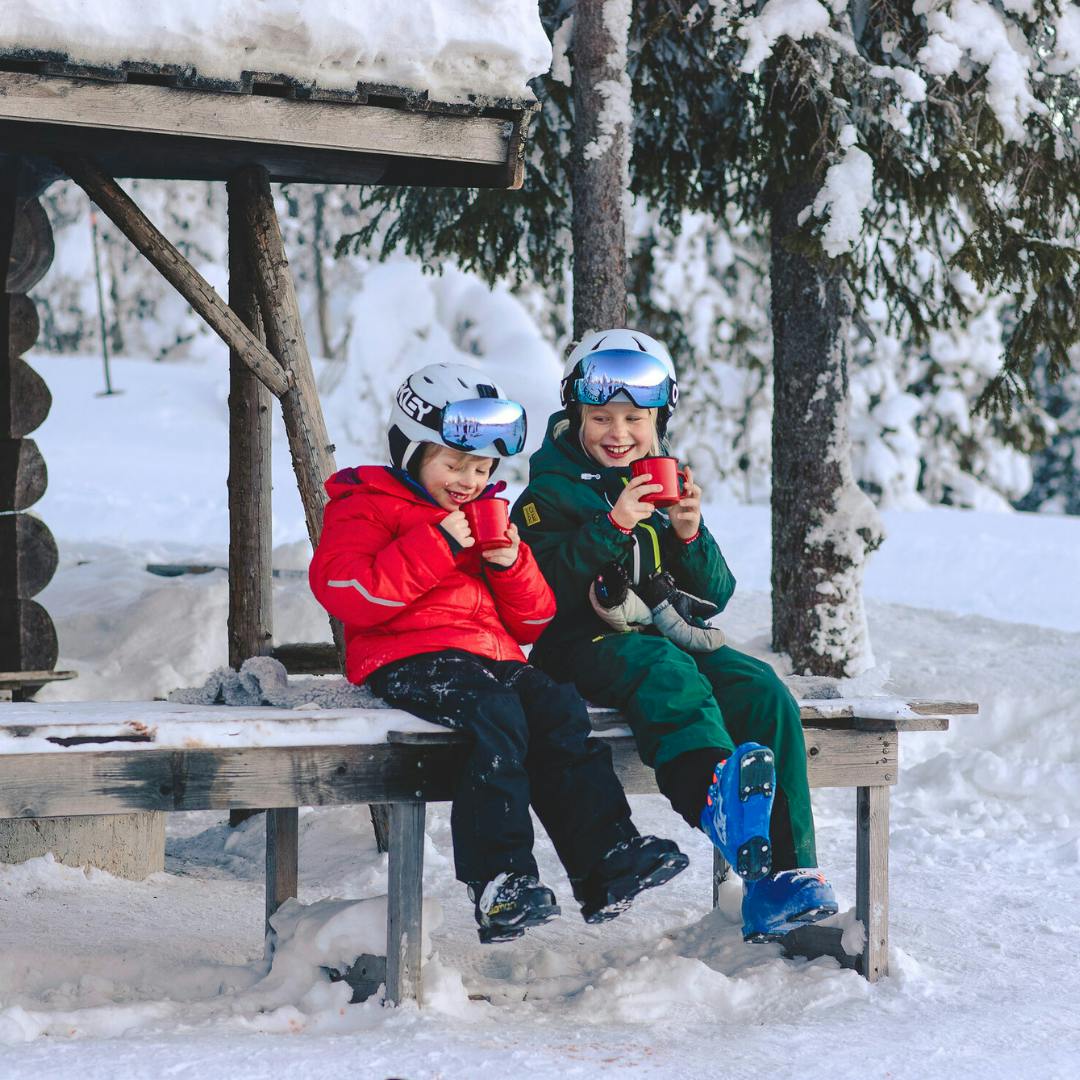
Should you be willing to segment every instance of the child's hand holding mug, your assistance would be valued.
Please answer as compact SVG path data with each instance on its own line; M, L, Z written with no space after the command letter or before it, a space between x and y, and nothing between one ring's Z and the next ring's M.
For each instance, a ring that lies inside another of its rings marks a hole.
M690 540L699 532L701 523L701 500L702 490L693 480L692 471L688 465L685 469L685 491L680 500L669 508L669 519L676 534L681 540Z
M632 477L623 489L611 511L611 517L620 527L626 530L632 529L640 522L648 519L656 508L652 502L644 500L644 496L652 495L663 491L663 485L653 483L649 473Z
M468 548L474 545L475 541L467 518L463 510L455 510L450 513L439 522L439 527L462 548Z
M484 559L504 568L509 568L516 562L520 545L520 539L517 527L513 524L509 524L506 533L509 540L508 546L483 550L481 555Z

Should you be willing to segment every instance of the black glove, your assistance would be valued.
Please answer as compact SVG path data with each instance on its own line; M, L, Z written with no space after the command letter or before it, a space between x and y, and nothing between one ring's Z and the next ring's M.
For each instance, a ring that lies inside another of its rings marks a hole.
M660 572L652 576L639 590L650 609L654 609L666 600L670 601L672 606L682 619L690 624L703 627L706 620L717 614L719 610L718 606L677 588L673 576L667 572Z
M629 578L626 572L618 562L612 561L605 565L595 579L595 594L598 604L605 609L610 610L623 604L626 600L629 588Z

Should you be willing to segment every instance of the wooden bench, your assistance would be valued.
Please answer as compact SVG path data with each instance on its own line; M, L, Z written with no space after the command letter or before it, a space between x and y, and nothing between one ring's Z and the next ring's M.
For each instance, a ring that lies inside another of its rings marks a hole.
M421 1000L421 924L424 827L427 802L448 801L468 742L460 735L396 710L293 710L189 706L167 703L6 703L0 710L0 817L30 818L152 810L171 811L268 807L266 836L266 918L297 891L297 807L381 802L390 804L386 993L389 1001ZM856 915L866 931L862 950L851 956L842 948L840 927L810 926L788 936L784 946L791 955L831 955L872 981L888 973L888 791L897 782L901 733L947 729L951 715L976 713L971 703L828 699L801 703L811 787L856 788ZM618 774L628 794L656 793L653 772L640 763L632 737L612 710L593 709L595 736L609 740ZM713 871L713 904L728 867L716 854Z

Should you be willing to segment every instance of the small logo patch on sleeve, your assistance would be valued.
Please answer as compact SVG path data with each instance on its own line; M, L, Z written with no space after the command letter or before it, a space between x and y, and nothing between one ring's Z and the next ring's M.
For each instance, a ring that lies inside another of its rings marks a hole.
M535 504L530 502L524 505L522 509L523 516L526 523L529 527L537 525L540 521L540 517Z

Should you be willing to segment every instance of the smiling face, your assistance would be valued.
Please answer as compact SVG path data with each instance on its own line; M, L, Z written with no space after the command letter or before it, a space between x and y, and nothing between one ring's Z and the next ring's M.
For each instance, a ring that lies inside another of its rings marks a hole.
M479 495L489 482L493 459L474 455L431 444L425 450L418 476L419 481L440 507L451 511L459 508Z
M586 452L602 466L628 466L632 461L659 453L656 428L656 410L639 408L631 403L614 401L602 406L582 406L582 419L581 439Z

